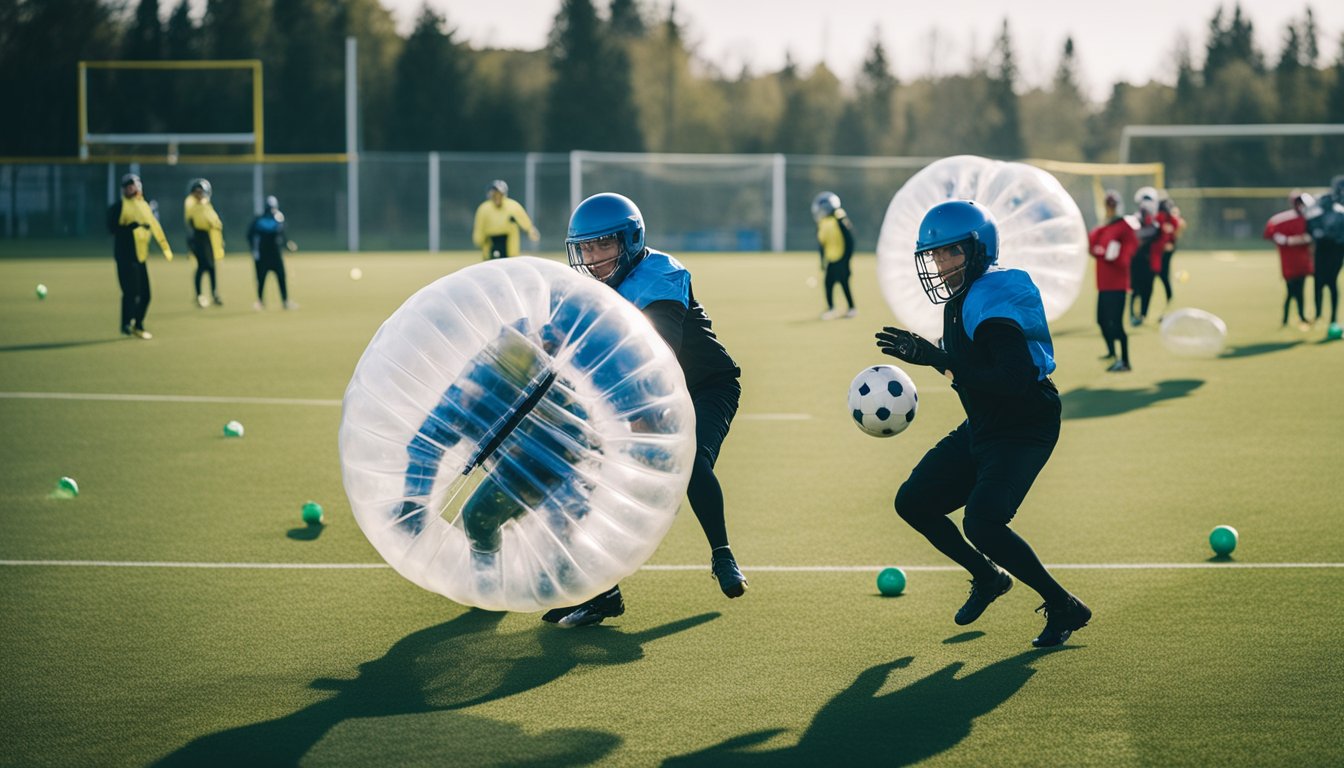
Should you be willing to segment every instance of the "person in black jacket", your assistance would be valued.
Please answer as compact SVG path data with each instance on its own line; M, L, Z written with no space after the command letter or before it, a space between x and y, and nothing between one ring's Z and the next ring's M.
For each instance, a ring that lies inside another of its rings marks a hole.
M277 198L273 195L266 198L264 211L251 222L248 231L248 240L252 250L256 274L257 294L253 309L264 310L264 290L267 274L275 274L284 309L293 309L297 306L288 300L287 283L283 254L291 245L286 233L285 215L279 210Z
M138 175L129 172L121 178L121 197L109 207L107 215L107 228L114 238L113 253L122 295L120 330L122 334L148 340L153 336L143 327L151 297L149 278L146 264L151 237L157 241L167 261L172 261L173 253L163 230L150 205L144 198L142 181Z
M1041 594L1047 626L1032 642L1037 648L1058 645L1091 620L1091 610L1061 586L1044 567L1029 544L1008 526L1060 437L1061 407L1058 391L1048 375L1055 369L1052 343L1039 291L1024 270L994 268L998 253L998 226L989 211L972 201L954 200L932 207L921 222L915 251L917 273L931 302L944 305L944 334L939 347L909 331L888 327L876 334L879 350L911 364L931 366L951 379L967 418L923 457L894 499L897 513L941 552L966 569L972 576L970 596L953 619L962 626L977 620L989 604L1012 588L1014 576ZM963 534L947 515L964 506Z

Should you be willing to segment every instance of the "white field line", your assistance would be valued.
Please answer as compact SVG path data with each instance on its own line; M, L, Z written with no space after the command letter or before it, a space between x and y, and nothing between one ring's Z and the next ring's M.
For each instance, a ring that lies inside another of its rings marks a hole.
M0 566L165 568L285 570L354 570L385 569L391 567L383 563L282 563L71 560L0 560ZM1054 570L1191 570L1214 569L1327 569L1344 568L1344 562L1291 562L1269 563L1237 562L1193 562L1189 563L1096 563L1046 564L1047 568ZM773 565L755 566L743 564L744 570L751 572L818 573L866 573L878 571L887 566L879 565L801 565L795 566ZM641 567L645 571L698 571L708 569L705 564L652 564ZM938 572L961 571L960 566L950 565L901 566L907 572Z
M169 395L137 394L83 393L4 392L0 392L0 399L57 400L186 403L211 403L218 404L340 407L343 401L332 399L276 398L225 396ZM793 421L810 420L812 415L804 413L741 413L738 418L746 420L773 421Z

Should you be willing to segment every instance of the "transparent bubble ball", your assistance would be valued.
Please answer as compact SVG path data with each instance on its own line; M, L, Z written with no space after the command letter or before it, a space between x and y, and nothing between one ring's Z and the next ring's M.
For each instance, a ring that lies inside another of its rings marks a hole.
M532 611L584 602L634 572L651 556L672 523L687 486L695 454L694 411L678 361L640 311L608 287L554 262L528 256L479 263L436 281L411 296L377 331L358 363L344 397L339 443L344 484L356 521L380 555L405 579L457 602L491 610Z
M1226 343L1227 329L1223 320L1209 312L1194 308L1182 308L1169 313L1161 321L1159 331L1163 346L1173 354L1189 357L1218 357L1223 351Z
M996 218L1000 236L998 266L1026 270L1041 293L1047 319L1052 321L1063 315L1077 298L1088 265L1087 232L1080 209L1058 180L1048 172L1027 164L992 160L970 154L936 160L911 177L893 197L885 216L878 243L878 279L883 295L902 326L934 340L942 337L943 306L930 303L919 282L913 253L921 220L931 207L948 200L971 199L988 208Z

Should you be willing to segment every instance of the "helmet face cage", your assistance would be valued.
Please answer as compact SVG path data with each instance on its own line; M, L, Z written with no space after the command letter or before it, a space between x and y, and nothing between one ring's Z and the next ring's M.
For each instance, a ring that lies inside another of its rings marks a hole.
M137 174L127 173L121 177L121 187L124 191L125 187L129 185L133 185L137 194L143 192L143 187L141 179Z
M189 195L199 190L202 192L204 197L208 198L212 196L212 188L209 181L203 178L199 178L191 181L189 185Z
M973 237L962 241L944 246L915 252L916 270L923 289L931 302L936 305L946 303L964 292L971 281L978 253L983 252L984 246ZM962 263L950 271L941 270L938 262L937 253L947 251L954 255L962 255Z
M570 239L566 241L567 254L569 265L581 274L610 283L630 260L630 253L622 233L617 232L584 239ZM613 243L617 245L612 255L595 261L586 261L582 246L592 244L606 244ZM609 271L604 268L616 261L616 266ZM600 277L595 272L594 267L599 268L595 271L604 273L606 277Z
M508 193L508 186L506 182L497 179L492 181L486 190L487 197L495 192L499 192L503 196L507 197Z

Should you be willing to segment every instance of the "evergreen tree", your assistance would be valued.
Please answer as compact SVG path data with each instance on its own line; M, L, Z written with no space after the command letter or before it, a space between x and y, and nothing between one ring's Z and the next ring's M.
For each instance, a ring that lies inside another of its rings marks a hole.
M389 147L398 150L463 150L469 147L467 129L472 122L467 112L466 71L464 52L453 38L454 31L446 28L446 20L426 4L397 62L392 111L397 117L389 133Z
M546 97L545 146L554 152L581 149L625 151L640 151L643 144L632 94L629 59L623 47L613 42L599 20L591 0L563 0L548 41L553 79Z
M899 137L894 134L893 113L898 82L891 72L889 62L879 35L875 34L874 39L857 78L854 98L846 104L836 130L836 151L843 154L866 155L896 154L900 145Z
M1007 159L1019 158L1023 156L1025 148L1022 136L1018 97L1015 88L1018 73L1014 59L1008 22L1005 17L993 50L996 72L989 78L986 109L981 111L977 118L983 121L984 131L981 135L984 149L988 154Z
M190 15L190 0L179 0L168 21L164 38L164 49L166 57L173 60L188 60L200 58L201 52L201 45L198 28Z
M343 102L344 58L343 37L334 22L330 4L321 0L274 0L271 11L267 52L267 151L282 152L333 152L345 149L345 130Z
M646 34L647 30L638 0L612 0L610 7L610 14L609 27L613 35L618 41L643 38ZM669 24L675 15L675 0L673 0L668 16Z
M123 38L122 57L129 60L158 60L163 58L164 46L164 37L163 26L159 17L159 5L157 0L140 0L136 8L132 21Z
M1235 3L1232 18L1224 24L1222 7L1218 7L1210 24L1209 37L1205 62L1204 75L1206 84L1226 67L1235 62L1243 62L1255 73L1264 73L1263 58L1254 42L1254 32L1252 22L1242 16L1240 4Z

